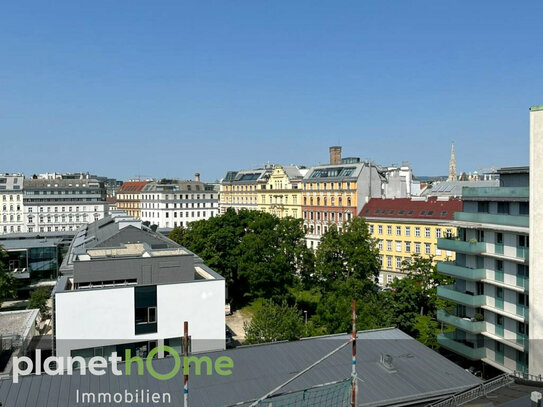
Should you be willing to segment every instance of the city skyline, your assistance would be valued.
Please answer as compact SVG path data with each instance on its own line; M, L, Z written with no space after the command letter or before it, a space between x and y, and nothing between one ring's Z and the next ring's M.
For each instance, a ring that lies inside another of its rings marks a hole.
M253 2L186 5L168 2L159 8L149 2L131 2L129 7L99 2L82 5L64 1L48 6L36 2L31 8L15 3L7 4L0 21L2 67L0 131L5 138L0 156L5 172L88 171L128 180L138 174L160 177L191 178L196 170L207 181L219 179L229 170L253 167L267 162L310 166L326 161L327 146L341 144L346 156L358 156L385 165L410 161L416 175L446 175L451 141L456 141L458 172L475 170L480 167L525 165L528 160L528 107L541 102L542 85L532 79L543 58L527 39L537 37L542 5L534 1L517 5L486 1L474 3L346 3L340 8L333 2L257 4Z

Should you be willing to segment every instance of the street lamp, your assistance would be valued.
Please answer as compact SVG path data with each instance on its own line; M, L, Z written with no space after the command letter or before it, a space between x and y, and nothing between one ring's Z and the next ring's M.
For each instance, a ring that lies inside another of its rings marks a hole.
M307 326L307 311L306 310L302 311L304 312L305 318L305 323Z

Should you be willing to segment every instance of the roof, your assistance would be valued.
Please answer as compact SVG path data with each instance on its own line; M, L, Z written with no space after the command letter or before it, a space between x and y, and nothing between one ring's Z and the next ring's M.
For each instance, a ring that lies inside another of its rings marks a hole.
M120 194L135 194L140 193L145 186L149 182L145 181L127 181L129 182L124 182L122 186L118 189L117 193Z
M63 242L63 238L43 238L39 239L35 238L33 239L18 239L4 240L0 240L0 244L6 251L15 250L24 250L34 248L53 247L57 246Z
M462 211L462 200L453 198L446 199L435 197L430 197L425 200L418 198L398 198L394 199L372 198L364 206L360 212L359 216L366 218L405 219L413 219L436 220L446 221L454 219L454 212L458 211Z
M499 180L490 180L486 181L448 181L440 182L433 184L426 189L422 194L426 196L447 196L462 197L462 192L463 187L495 187L499 186Z
M56 188L61 188L65 189L70 188L76 188L80 189L83 188L92 189L99 188L103 188L103 184L101 184L98 180L94 179L24 179L23 183L25 190L32 189L42 189L47 188L51 189Z
M528 174L529 172L529 166L516 166L512 167L503 167L498 169L496 173L503 174L518 174L516 173Z
M357 180L360 175L362 170L368 164L364 163L352 163L350 164L330 164L311 167L304 177L302 182L328 181L330 182L348 180Z
M0 336L19 335L25 337L27 336L29 331L33 326L36 319L39 313L39 309L30 309L28 310L24 310L4 312L0 312Z
M256 184L266 175L271 173L274 167L270 166L266 168L253 169L237 171L228 171L225 177L221 182L221 184L232 184L249 185Z
M357 368L358 378L358 404L365 406L403 405L441 398L480 383L479 379L396 328L359 332ZM244 347L206 354L213 360L221 356L229 356L235 362L231 375L189 375L189 399L191 407L223 406L256 399L289 379L348 340L348 336L343 334L294 341ZM76 390L83 392L133 392L142 389L160 393L167 392L171 394L172 405L183 405L183 380L180 374L170 380L164 381L155 379L144 369L144 376L115 376L109 371L104 376L80 375L78 371L72 376L22 376L17 384L8 379L0 381L0 403L14 407L36 406L38 397L44 406L66 407L75 405ZM349 345L342 349L285 387L283 391L293 391L348 378L351 371L351 350ZM174 364L173 358L153 360L153 368L159 372L171 371ZM387 369L379 361L383 353L392 356L393 371Z
M214 191L214 187L212 184L208 184L198 181L167 180L169 181L165 183L159 182L152 182L148 183L143 187L142 192L159 192L166 193L173 192L173 193L182 191L183 192L197 192Z

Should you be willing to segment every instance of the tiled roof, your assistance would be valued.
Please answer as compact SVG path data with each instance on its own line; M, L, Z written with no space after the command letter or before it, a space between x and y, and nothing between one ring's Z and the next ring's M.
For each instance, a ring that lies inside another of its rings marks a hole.
M446 200L442 198L434 197L430 197L426 199L428 200L407 198L390 199L372 198L361 210L359 216L367 218L396 218L417 219L454 220L453 214L458 211L462 211L462 200L451 198Z
M123 194L130 193L140 193L143 188L149 182L143 181L132 181L128 182L125 182L119 189L117 193Z

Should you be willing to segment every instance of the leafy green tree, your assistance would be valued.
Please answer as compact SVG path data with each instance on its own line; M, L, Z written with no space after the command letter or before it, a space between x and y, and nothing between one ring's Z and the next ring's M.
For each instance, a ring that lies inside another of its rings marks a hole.
M186 229L182 226L178 226L180 227L175 227L169 234L169 238L175 242L183 246L185 246L185 233Z
M340 233L335 225L330 225L329 229L322 238L316 252L316 275L326 286L340 279L344 280L353 277L361 279L370 279L374 281L377 277L380 269L379 258L379 251L377 247L377 241L372 238L367 225L364 219L360 217L356 217L344 224L344 230Z
M0 244L0 306L5 299L10 299L16 296L16 292L15 279L11 273L6 269L4 261L8 257L2 246Z
M294 306L290 306L285 302L278 304L270 300L265 300L262 305L255 313L250 323L245 323L244 327L246 335L246 343L250 344L271 342L285 340L295 340L301 338L305 332L304 321L300 311Z
M28 309L39 309L40 313L44 316L48 315L49 311L47 304L47 302L51 296L51 291L44 287L40 287L35 290L31 292L30 297L28 303Z

